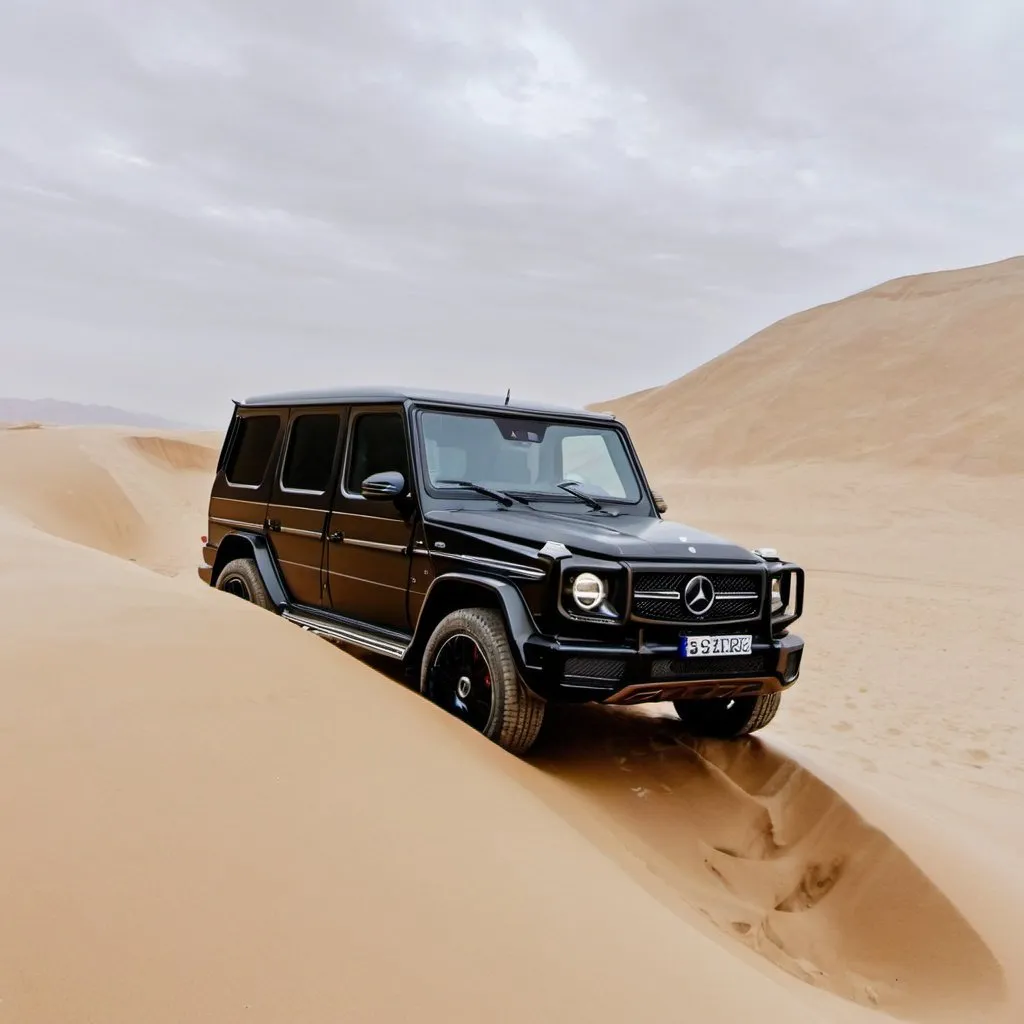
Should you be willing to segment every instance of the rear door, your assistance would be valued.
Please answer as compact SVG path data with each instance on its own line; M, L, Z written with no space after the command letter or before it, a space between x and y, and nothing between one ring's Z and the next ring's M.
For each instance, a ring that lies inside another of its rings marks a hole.
M305 407L292 410L266 516L268 537L276 556L287 589L294 603L317 607L324 604L323 566L325 529L336 473L344 411L338 407Z
M413 487L404 411L401 406L369 406L352 408L341 474L328 530L330 541L327 546L329 593L332 610L355 620L403 631L408 629L407 598L411 558ZM369 500L361 496L361 482L370 475L387 471L400 471L406 479L406 497L399 501Z

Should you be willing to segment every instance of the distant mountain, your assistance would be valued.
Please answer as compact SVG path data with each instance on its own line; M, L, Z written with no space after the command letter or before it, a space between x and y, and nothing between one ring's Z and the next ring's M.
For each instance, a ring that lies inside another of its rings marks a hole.
M157 429L184 429L190 425L148 414L129 411L113 407L45 399L0 398L0 423L15 424L34 422L51 425L72 426L113 425Z

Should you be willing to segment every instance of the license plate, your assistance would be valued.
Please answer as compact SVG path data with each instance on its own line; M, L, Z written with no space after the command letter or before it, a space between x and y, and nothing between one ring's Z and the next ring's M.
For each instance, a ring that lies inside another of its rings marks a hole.
M708 636L680 637L680 657L697 657L743 655L749 655L752 651L752 635L712 635Z

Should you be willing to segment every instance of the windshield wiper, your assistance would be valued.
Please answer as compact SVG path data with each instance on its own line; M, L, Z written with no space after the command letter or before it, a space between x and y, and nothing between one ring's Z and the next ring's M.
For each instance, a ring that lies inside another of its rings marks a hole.
M587 494L576 489L581 486L574 481L563 481L556 486L578 498L596 511L606 511L599 501Z
M497 501L505 507L510 507L516 500L524 504L529 504L523 498L513 497L502 491L496 490L471 481L461 480L443 479L434 482L438 484L455 485L473 490Z

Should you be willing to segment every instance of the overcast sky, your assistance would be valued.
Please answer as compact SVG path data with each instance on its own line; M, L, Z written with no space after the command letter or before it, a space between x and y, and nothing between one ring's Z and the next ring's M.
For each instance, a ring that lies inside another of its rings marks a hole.
M277 388L373 383L458 387L582 403L671 380L781 316L905 273L990 261L1024 253L1024 5L1018 0L577 0L445 2L437 0L2 0L0 18L0 394L103 402L220 426L234 397Z

